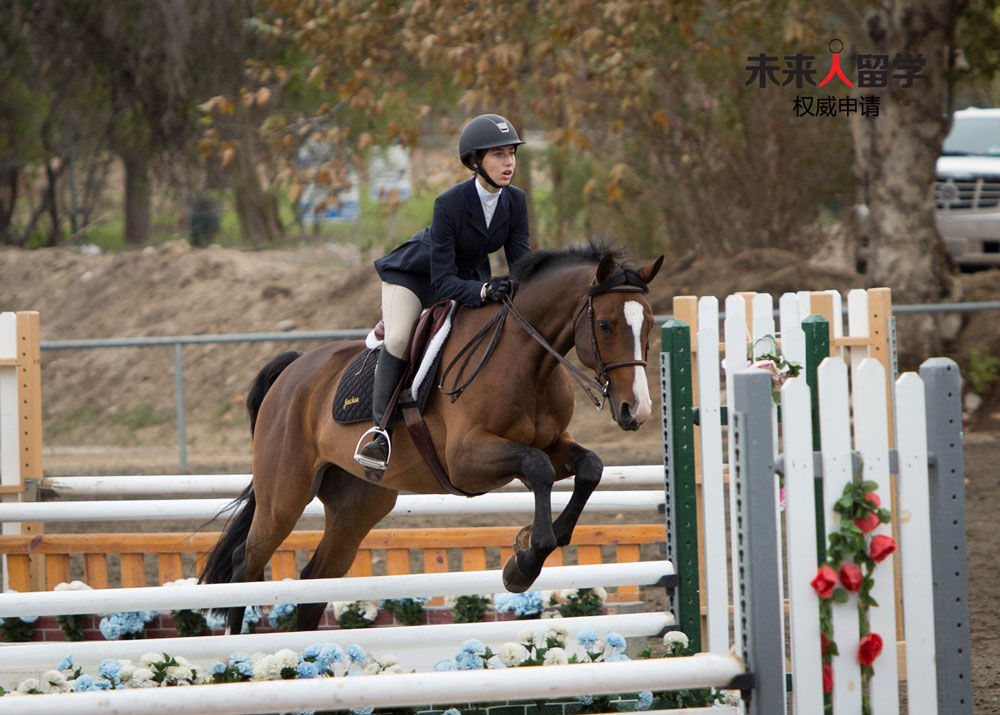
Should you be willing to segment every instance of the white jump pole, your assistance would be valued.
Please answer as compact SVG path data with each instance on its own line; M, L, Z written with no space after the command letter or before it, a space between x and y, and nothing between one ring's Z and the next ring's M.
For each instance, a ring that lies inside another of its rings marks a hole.
M610 694L655 690L727 687L745 670L736 656L705 653L693 656L608 663L597 663L471 671L458 671L237 683L200 686L56 694L4 699L4 712L10 715L61 715L68 712L91 712L129 714L137 712L167 714L197 712L228 713L260 713L301 710L338 710L367 707L400 707L435 703L446 704L515 698L527 700L587 694Z
M172 495L193 498L220 497L235 497L250 483L251 474L212 474L186 475L168 474L164 475L145 475L81 476L49 477L42 481L42 489L53 491L56 498L104 497L109 496L136 498L148 498L153 495L166 496ZM644 488L662 487L664 478L663 467L658 465L604 467L600 490L619 487ZM573 479L558 481L553 488L570 489L573 485ZM519 484L512 488L521 488Z
M146 500L0 503L0 522L17 521L125 521L137 520L212 519L231 502L227 499L170 499L166 500ZM406 515L490 514L503 513L533 514L535 506L533 493L489 493L472 499L450 495L400 495L391 514L395 516ZM596 492L588 501L587 512L618 512L645 509L657 509L664 498L663 490L636 490L630 491ZM563 509L571 498L568 492L552 493L552 509ZM304 515L322 517L324 513L322 503L315 498L305 509Z
M144 640L96 641L11 644L0 648L0 670L50 669L66 655L72 655L76 668L110 658L137 660L150 651L181 655L191 660L225 659L234 652L273 652L286 647L300 652L314 643L335 643L345 647L354 643L367 651L390 652L450 648L452 653L465 639L474 638L488 645L518 640L518 634L528 628L540 634L552 626L564 627L572 635L589 628L600 634L613 631L626 638L655 636L676 624L672 614L663 612L603 615L531 621L519 620L471 623L385 627L365 629L330 629L326 630L167 638Z
M372 600L504 592L500 570L414 574L384 576L211 584L182 587L119 588L82 591L59 591L0 594L0 617L23 616L50 616L148 610L160 611L227 607L251 604L267 605L355 600L360 596ZM532 587L536 590L568 589L600 586L651 585L674 573L672 564L665 560L653 561L552 567L544 569Z

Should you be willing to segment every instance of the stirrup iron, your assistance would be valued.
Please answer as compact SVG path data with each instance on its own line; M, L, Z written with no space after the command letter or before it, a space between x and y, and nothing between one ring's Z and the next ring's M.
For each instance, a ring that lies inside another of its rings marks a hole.
M388 432L377 426L373 426L362 435L357 444L354 456L355 461L362 465L367 469L372 469L384 472L386 470L391 457L391 438ZM384 461L376 460L361 454L361 448L367 444L366 438L370 435L376 436L381 435L386 441L388 448L386 459Z

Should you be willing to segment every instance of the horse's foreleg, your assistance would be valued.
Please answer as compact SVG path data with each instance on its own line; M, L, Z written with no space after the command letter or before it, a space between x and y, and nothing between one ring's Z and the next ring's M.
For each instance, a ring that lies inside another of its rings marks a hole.
M570 544L573 531L590 496L599 484L603 471L603 463L597 454L573 441L567 432L557 445L547 451L552 462L556 469L556 478L560 479L570 475L575 475L573 491L567 505L552 525L558 547Z

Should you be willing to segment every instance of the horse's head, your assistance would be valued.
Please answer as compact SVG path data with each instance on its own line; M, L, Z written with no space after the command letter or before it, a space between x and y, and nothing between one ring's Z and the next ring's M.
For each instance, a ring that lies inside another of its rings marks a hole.
M607 255L600 262L585 305L575 324L575 348L582 363L595 371L600 382L607 385L606 392L614 419L623 430L637 430L651 414L651 400L645 368L648 351L648 338L653 322L653 314L645 296L648 286L662 265L663 256L644 266L634 269L616 263L612 256Z

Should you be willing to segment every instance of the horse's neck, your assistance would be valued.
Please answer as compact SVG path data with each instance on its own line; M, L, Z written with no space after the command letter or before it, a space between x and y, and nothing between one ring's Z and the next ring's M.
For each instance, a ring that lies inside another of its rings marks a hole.
M556 352L564 356L571 350L574 344L576 319L583 302L590 271L586 269L567 270L564 275L522 286L515 299L515 307ZM557 361L542 345L525 334L527 344L518 352L518 360L536 363L538 372L547 373L557 367ZM513 322L509 316L507 322Z

